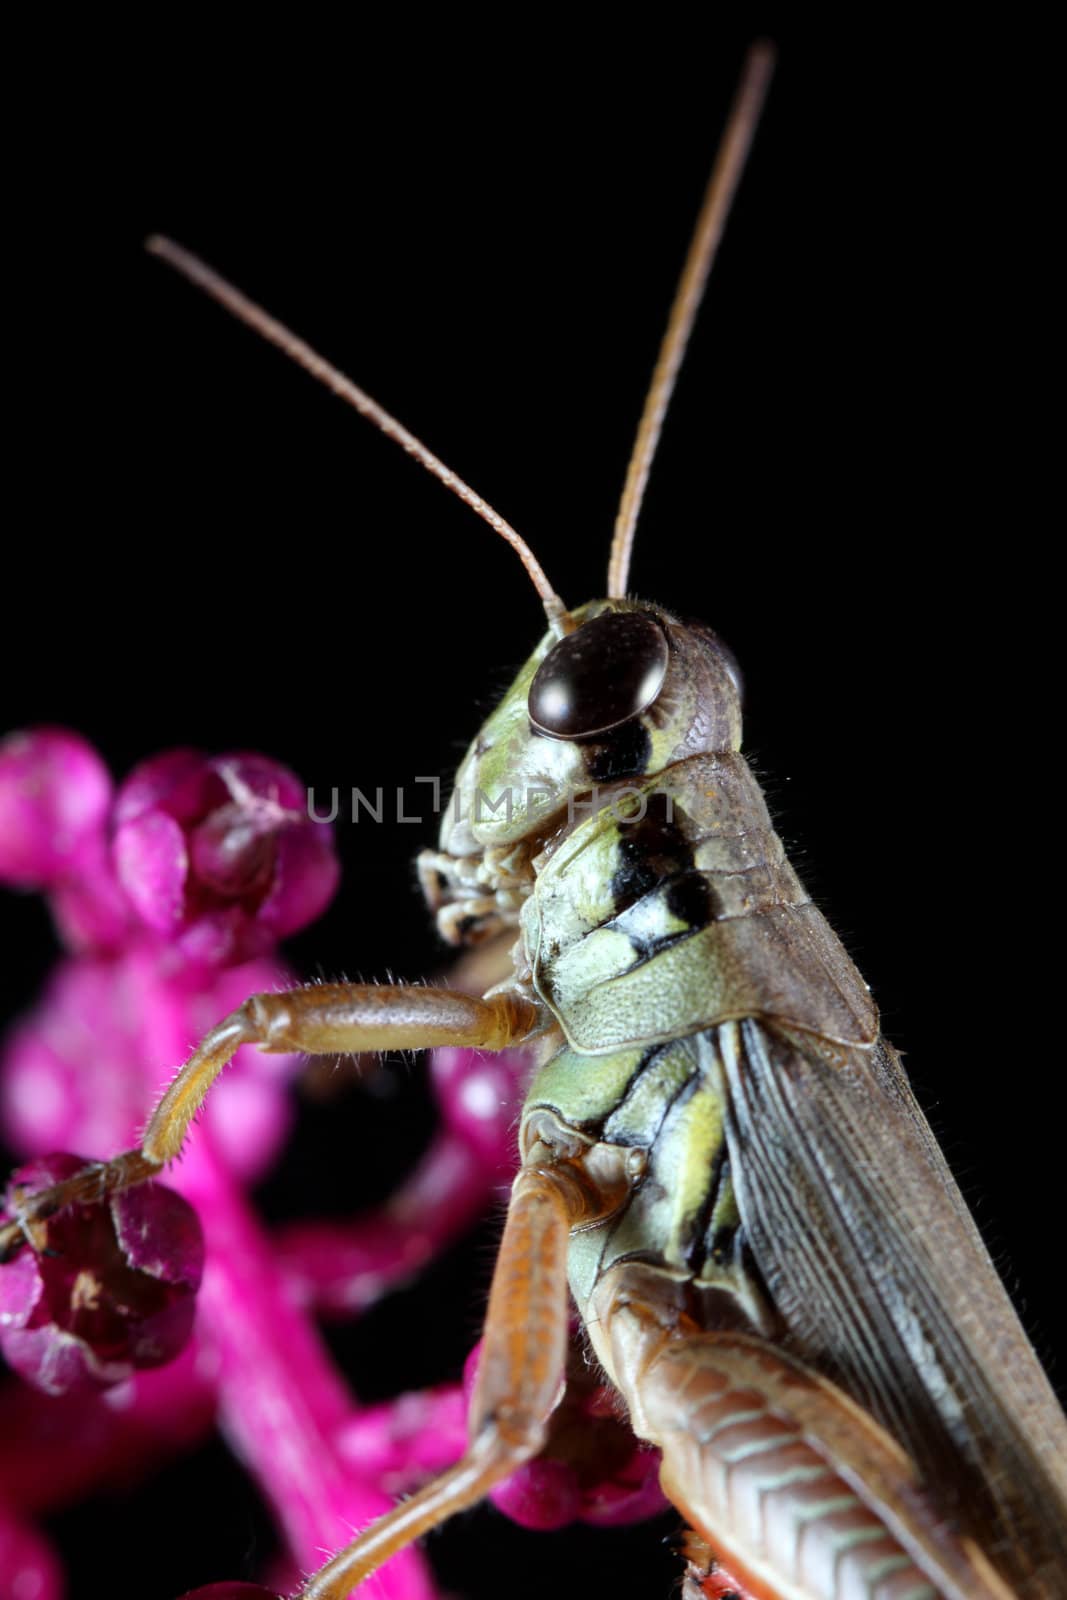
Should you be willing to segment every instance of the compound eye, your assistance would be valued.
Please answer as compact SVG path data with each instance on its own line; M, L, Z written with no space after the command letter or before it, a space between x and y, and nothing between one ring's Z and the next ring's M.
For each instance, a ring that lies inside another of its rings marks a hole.
M528 701L529 718L537 731L557 739L583 739L605 733L634 718L654 701L662 686L668 666L669 648L663 629L649 615L635 612L607 612L587 622L555 644L541 664L531 684Z

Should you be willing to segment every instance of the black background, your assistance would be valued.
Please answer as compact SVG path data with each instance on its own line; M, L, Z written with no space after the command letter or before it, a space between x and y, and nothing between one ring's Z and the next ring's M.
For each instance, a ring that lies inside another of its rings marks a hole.
M1052 1357L1056 1316L1044 1227L1058 1151L1049 1057L1033 1049L1047 1008L1034 971L1034 921L1050 894L1038 751L1026 731L1038 524L1024 506L1031 453L1019 335L1031 312L1013 213L1018 151L1005 141L1004 93L1018 77L1010 41L980 53L962 40L781 25L773 15L690 38L688 14L663 12L629 37L530 12L452 26L409 20L391 36L353 17L350 38L312 26L231 41L184 15L152 36L93 34L35 62L9 192L8 381L19 402L4 569L3 723L65 722L90 736L116 770L174 743L268 751L320 788L390 785L449 770L542 628L537 600L513 556L481 523L366 425L140 251L143 235L160 228L198 251L358 378L522 530L569 603L602 593L614 509L641 400L745 41L761 29L779 39L780 70L678 391L638 533L634 590L713 624L740 656L748 688L748 741L794 859L863 970L1042 1354ZM195 1582L255 1571L270 1529L240 1471L217 1444L126 1500L111 1494L56 1521L80 1596L113 1572L113 1593L165 1600ZM527 1536L484 1509L436 1537L431 1548L457 1595L667 1595L678 1563L658 1542L673 1524L612 1534ZM442 953L415 891L410 860L433 828L342 826L345 883L336 907L292 951L306 973L417 976L440 968ZM429 1135L420 1067L401 1069L392 1098L355 1087L327 1111L312 1109L263 1202L272 1214L348 1209L385 1195ZM490 1224L421 1285L332 1339L357 1392L373 1398L454 1375L479 1321L494 1237ZM34 902L4 899L3 1006L26 1005L52 957L48 919ZM157 1571L136 1568L178 1514L182 1533Z

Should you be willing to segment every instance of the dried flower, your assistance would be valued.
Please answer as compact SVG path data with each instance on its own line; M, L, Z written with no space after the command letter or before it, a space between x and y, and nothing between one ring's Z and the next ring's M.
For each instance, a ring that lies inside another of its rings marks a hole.
M160 1366L178 1354L190 1335L203 1264L203 1238L196 1212L182 1197L161 1185L148 1184L95 1203L71 1206L34 1227L33 1245L0 1268L0 1346L11 1367L49 1394L61 1394L88 1383L109 1384L127 1379L134 1369ZM59 1153L32 1163L15 1172L7 1195L5 1220L18 1214L19 1203L37 1190L71 1175L86 1165L83 1157Z

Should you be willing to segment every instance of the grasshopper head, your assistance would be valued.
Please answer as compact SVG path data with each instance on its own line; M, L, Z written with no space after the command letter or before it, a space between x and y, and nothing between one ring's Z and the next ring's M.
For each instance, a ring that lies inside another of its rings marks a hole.
M741 735L740 679L733 657L710 629L699 623L683 623L658 606L619 599L593 601L570 614L574 629L561 638L546 634L474 741L457 772L453 799L445 812L440 849L452 856L468 856L552 831L571 799L610 784L640 783L675 762L695 754L738 749Z

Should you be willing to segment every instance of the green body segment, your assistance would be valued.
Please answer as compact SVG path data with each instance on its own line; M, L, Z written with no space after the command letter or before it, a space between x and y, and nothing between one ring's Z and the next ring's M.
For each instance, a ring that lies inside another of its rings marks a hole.
M723 1097L709 1069L709 1036L698 1035L658 1046L589 1059L566 1047L544 1066L531 1087L528 1109L552 1111L560 1120L601 1142L647 1152L648 1165L626 1209L599 1227L575 1233L570 1246L570 1285L580 1309L587 1305L600 1276L621 1259L638 1259L700 1285L716 1283L730 1257L738 1219L726 1153Z
M624 786L566 833L544 860L520 920L535 988L558 1020L568 1043L543 1066L530 1086L525 1115L546 1110L593 1141L645 1151L648 1164L625 1209L599 1227L575 1234L570 1255L571 1284L579 1309L587 1306L598 1279L618 1261L639 1260L697 1291L723 1286L744 1303L750 1323L752 1291L736 1257L738 1217L726 1150L726 1102L716 1038L719 1027L740 1017L754 1016L863 1048L877 1037L877 1018L867 990L786 860L758 787L739 753L692 756L650 779Z
M639 784L622 786L613 804L603 803L552 849L522 910L521 929L536 989L557 1018L569 1043L586 1055L612 1052L631 1044L661 1042L743 1017L764 1016L837 1042L869 1047L878 1035L877 1016L869 991L785 858L758 786L740 754L726 752L694 756Z

